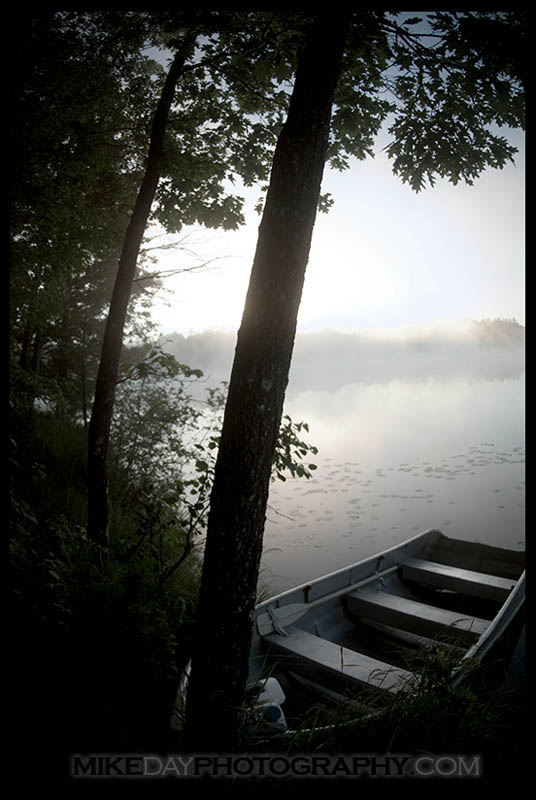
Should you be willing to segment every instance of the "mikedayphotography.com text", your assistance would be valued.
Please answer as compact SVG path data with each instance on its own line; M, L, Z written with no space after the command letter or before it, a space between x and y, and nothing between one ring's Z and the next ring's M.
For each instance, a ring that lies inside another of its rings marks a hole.
M361 755L326 755L318 754L296 755L262 754L240 755L196 755L84 754L75 754L70 758L70 776L74 779L149 779L230 778L234 779L247 778L375 778L482 778L482 758L478 755Z

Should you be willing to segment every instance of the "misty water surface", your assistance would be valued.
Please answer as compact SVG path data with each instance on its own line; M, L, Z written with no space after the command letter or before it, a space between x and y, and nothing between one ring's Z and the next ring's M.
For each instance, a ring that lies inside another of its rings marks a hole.
M266 596L347 565L429 528L438 528L448 536L519 549L524 547L525 486L524 479L524 328L508 321L472 323L464 331L420 333L400 338L380 338L358 334L322 333L297 336L285 409L295 422L306 421L311 429L306 439L320 449L318 455L306 459L318 464L313 478L273 482L266 524L260 589ZM236 336L213 332L189 337L175 336L169 347L181 361L203 369L213 382L229 378Z
M448 536L518 549L524 548L525 479L524 472L524 376L504 378L445 377L348 384L331 391L318 389L290 392L286 410L296 420L304 419L310 423L310 441L320 447L313 479L273 483L266 529L261 581L271 594L351 563L428 528L438 528Z

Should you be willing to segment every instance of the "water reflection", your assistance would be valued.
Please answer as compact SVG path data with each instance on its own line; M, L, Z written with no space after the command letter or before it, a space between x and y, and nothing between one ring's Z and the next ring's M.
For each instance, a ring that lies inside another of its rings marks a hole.
M411 381L394 380L379 385L349 384L333 392L313 391L290 392L286 408L294 420L305 419L310 423L310 439L320 448L314 479L273 484L265 536L265 549L262 565L262 581L272 593L346 565L427 528L437 527L447 535L509 547L523 547L524 530L524 379L498 381L464 379Z

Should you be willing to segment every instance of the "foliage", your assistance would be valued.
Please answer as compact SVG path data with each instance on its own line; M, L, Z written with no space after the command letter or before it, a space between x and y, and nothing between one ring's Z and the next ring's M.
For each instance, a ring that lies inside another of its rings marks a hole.
M118 388L113 428L112 470L115 475L115 491L119 497L119 505L124 507L126 499L143 487L144 494L157 496L171 508L175 508L188 541L197 533L204 531L219 443L222 417L226 399L226 383L216 387L204 386L202 372L182 364L171 354L163 351L159 345L152 345L141 360L124 365L122 382ZM302 463L306 456L317 453L317 448L304 440L303 431L310 433L306 422L294 423L290 416L286 415L280 428L274 460L272 480L286 480L286 476L309 478L316 465Z
M103 325L123 237L144 165L152 114L165 76L162 66L148 55L148 44L164 45L183 30L211 31L177 91L177 106L169 125L162 179L153 216L171 232L194 220L209 226L235 227L241 223L241 198L227 193L228 163L247 183L268 169L272 135L262 136L232 99L231 85L211 74L209 66L217 61L221 71L233 59L232 50L239 42L236 23L225 22L227 15L161 12L44 12L21 14L22 34L15 53L20 67L12 83L10 186L12 337L14 362L33 372L53 378L66 399L70 412L87 416L99 354ZM158 280L136 281L131 313L136 309L136 300ZM228 30L225 44L216 33L221 25Z
M416 191L423 189L427 180L433 186L436 174L456 184L462 180L471 185L486 167L502 168L508 160L512 161L516 150L493 126L522 127L524 118L524 86L523 63L525 29L523 12L429 12L425 18L410 18L390 27L393 33L391 52L398 71L387 78L386 83L394 95L393 120L388 130L394 139L385 149L393 161L393 170Z
M188 391L189 386L202 378L202 372L179 363L172 355L165 353L157 346L150 347L144 358L133 363L123 363L116 393L116 405L112 432L115 468L124 472L130 483L141 485L149 480L157 484L174 472L178 475L182 470L189 451L186 447L185 438L188 431L194 430L201 412L194 406Z
M33 713L38 716L37 729L41 727L40 719L54 720L63 729L60 738L68 736L70 746L134 743L137 737L150 738L165 732L169 707L188 638L188 620L195 605L195 584L189 589L183 573L181 588L175 582L168 591L155 593L158 582L155 558L138 550L130 559L112 558L100 567L94 544L88 540L84 530L60 518L45 531L14 541L13 553L15 594L12 617L19 627L18 636L24 639L22 652L40 663L41 679L47 681L46 692L34 699ZM183 641L179 647L178 633Z
M289 415L285 415L282 422L276 447L274 461L274 474L271 479L286 480L284 472L288 471L292 477L304 477L308 479L311 477L311 472L317 468L314 463L310 463L306 466L300 461L310 453L316 455L318 450L315 446L311 446L300 438L302 429L309 434L309 425L304 422L294 423Z
M21 702L20 715L34 721L35 732L56 723L58 730L56 748L108 743L113 746L165 734L177 673L186 658L191 620L196 603L199 565L194 555L184 564L177 564L184 552L184 536L175 511L158 493L137 492L136 514L129 514L128 506L116 510L119 535L111 559L101 559L98 547L87 538L84 519L86 511L85 460L86 435L82 427L59 423L55 416L35 414L31 431L18 430L13 445L10 510L12 602L10 617L13 623L16 676ZM139 538L139 528L146 525L143 538Z
M85 528L86 502L86 430L80 425L45 412L34 412L29 426L14 413L12 426L10 527L13 595L12 617L15 628L19 680L31 682L31 665L37 657L48 690L36 700L31 713L46 721L52 714L64 730L68 746L124 746L166 735L178 675L189 656L190 639L197 600L200 566L196 546L204 529L225 393L224 387L205 389L206 399L194 399L189 390L202 382L202 373L184 366L154 345L127 354L116 412L116 450L111 488L114 499L112 516L113 546L110 558L101 559L98 546L88 539ZM296 438L303 451L310 446Z
M146 56L138 52L144 36L142 20L128 14L118 26L118 19L108 12L45 12L23 14L16 49L18 68L12 82L12 111L9 118L12 152L10 163L11 300L13 356L25 369L52 379L73 411L87 411L102 331L102 317L110 296L119 249L137 186L152 105L153 86ZM120 29L131 45L122 48Z

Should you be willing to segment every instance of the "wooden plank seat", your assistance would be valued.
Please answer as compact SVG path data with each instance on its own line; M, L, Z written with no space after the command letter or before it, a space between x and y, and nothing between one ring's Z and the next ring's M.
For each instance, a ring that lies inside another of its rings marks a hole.
M515 585L515 580L509 579L472 571L449 565L408 557L400 566L400 571L402 578L430 586L447 589L461 594L493 601L504 602Z
M270 643L271 651L289 657L289 665L293 668L298 664L326 671L335 678L388 691L392 693L405 689L414 677L413 673L373 658L294 627L288 627L286 637L275 633L264 636L263 640Z
M384 592L364 589L352 592L344 596L346 608L350 614L430 638L443 639L471 644L483 634L489 625L489 621L469 616L462 616L458 613L401 597Z

